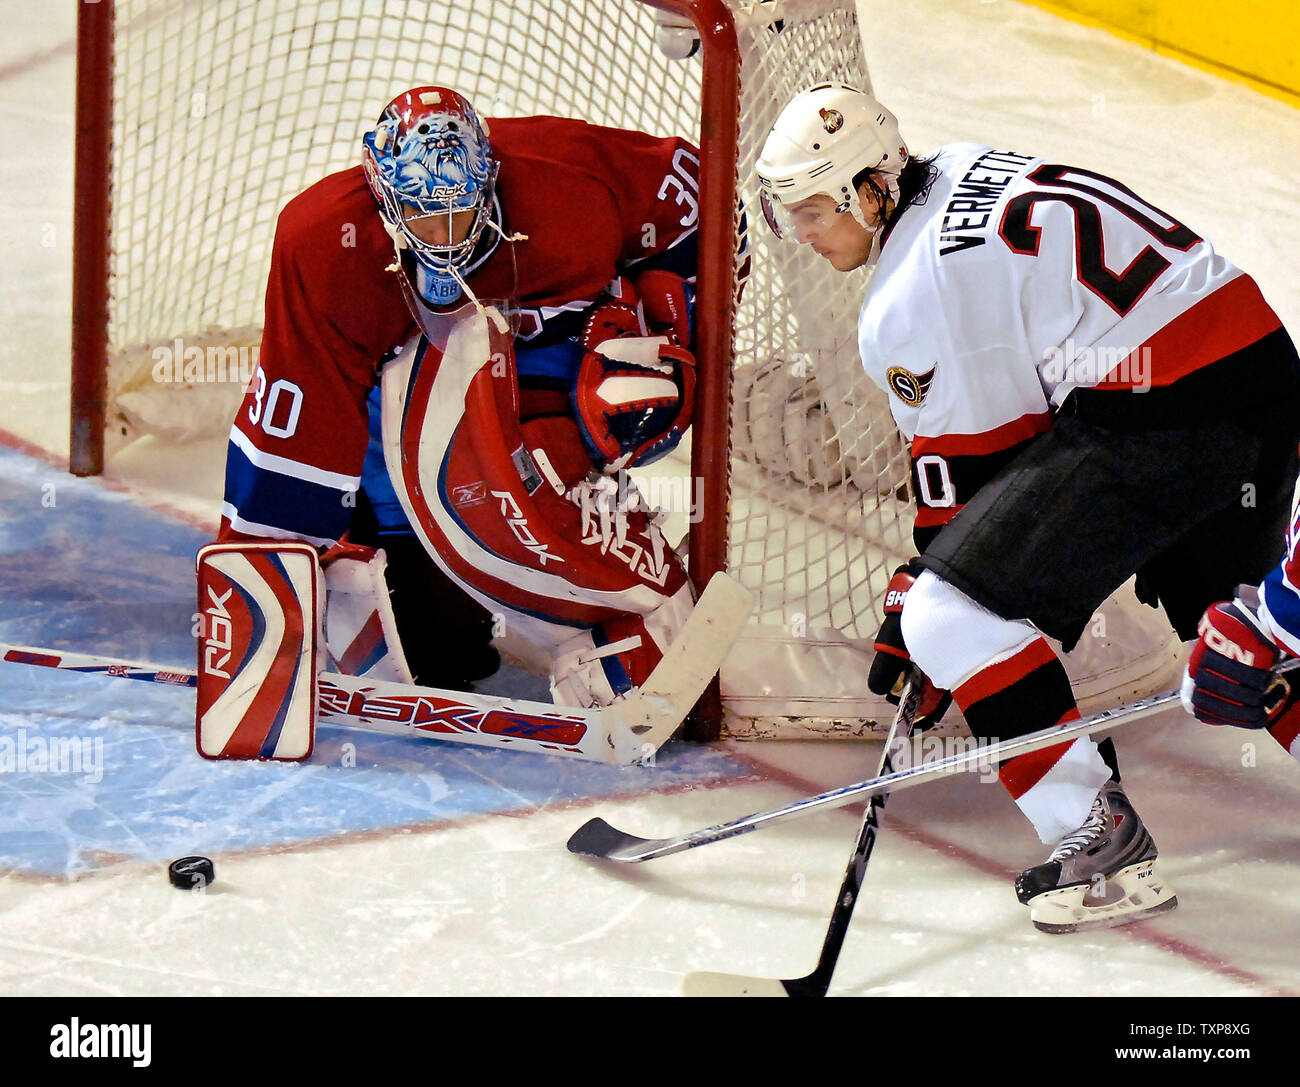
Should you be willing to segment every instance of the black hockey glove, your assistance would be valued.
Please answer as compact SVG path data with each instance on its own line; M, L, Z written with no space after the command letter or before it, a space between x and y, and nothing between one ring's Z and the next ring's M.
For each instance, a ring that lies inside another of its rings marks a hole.
M920 571L913 560L896 569L886 590L883 621L874 643L875 655L868 677L868 688L873 693L885 697L890 704L897 705L901 697L903 683L914 668L901 632L901 615L906 596ZM939 723L951 702L951 694L936 687L918 670L915 674L924 685L914 729L921 731Z
M1183 706L1199 720L1214 725L1228 725L1252 729L1267 728L1276 719L1291 690L1286 681L1274 675L1273 669L1282 654L1258 617L1253 592L1240 590L1237 599L1212 604L1199 623L1197 641L1192 648L1181 691Z
M872 693L888 697L892 704L897 704L899 692L895 690L908 671L911 660L901 633L901 614L905 599L919 571L910 562L896 568L885 595L884 617L874 643L875 655L868 677L868 688Z

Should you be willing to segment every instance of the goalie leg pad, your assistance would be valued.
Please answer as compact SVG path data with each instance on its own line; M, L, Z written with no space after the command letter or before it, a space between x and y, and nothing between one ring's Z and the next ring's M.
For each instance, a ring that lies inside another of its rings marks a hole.
M553 459L537 455L519 422L518 395L510 339L482 318L471 316L457 324L444 345L416 339L385 367L383 421L385 454L393 484L411 523L433 559L457 582L493 612L505 610L574 628L596 625L626 613L648 615L676 593L687 580L682 565L645 513L627 513L613 534L602 531L605 523L564 486Z
M309 757L314 744L319 600L322 592L316 550L308 544L278 542L213 544L200 549L197 562L200 619L195 745L204 758L255 759L301 761Z
M324 639L329 659L340 673L380 680L411 684L415 682L403 652L385 576L386 554L382 549L343 543L332 549L322 559L326 596ZM430 622L437 622L437 616L430 616Z

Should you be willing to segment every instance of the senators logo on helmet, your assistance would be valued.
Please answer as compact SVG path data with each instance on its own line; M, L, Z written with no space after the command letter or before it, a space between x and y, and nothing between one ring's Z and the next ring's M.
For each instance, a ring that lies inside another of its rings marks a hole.
M844 125L844 115L839 111L832 108L823 108L818 111L827 132L832 134L838 131Z

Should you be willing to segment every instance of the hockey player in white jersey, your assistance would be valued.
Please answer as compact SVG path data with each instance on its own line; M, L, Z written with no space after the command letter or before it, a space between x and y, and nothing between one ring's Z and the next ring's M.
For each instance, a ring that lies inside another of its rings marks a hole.
M977 738L1011 738L1079 716L1065 670L1045 635L1074 647L1100 603L1136 573L1140 598L1163 605L1174 628L1189 641L1205 608L1241 582L1256 583L1275 562L1295 468L1300 399L1300 361L1286 332L1254 282L1193 230L1102 174L976 144L946 144L926 159L910 156L893 115L871 96L842 84L823 84L797 95L780 115L757 163L765 215L777 235L808 246L842 272L874 265L859 319L859 347L867 373L885 392L912 453L918 557L896 574L868 685L879 694L891 691L910 660L956 701ZM1004 762L999 777L1052 853L1017 879L1016 890L1038 928L1054 932L1125 923L1175 906L1174 891L1155 873L1156 845L1124 794L1113 742L1085 739Z

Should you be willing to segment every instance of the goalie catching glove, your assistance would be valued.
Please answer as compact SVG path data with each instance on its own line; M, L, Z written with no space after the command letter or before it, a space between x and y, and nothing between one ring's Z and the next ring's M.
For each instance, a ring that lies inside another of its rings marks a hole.
M587 452L598 469L607 474L651 463L672 451L690 425L695 387L695 359L691 352L677 342L677 333L664 321L665 332L652 336L644 318L649 310L620 299L600 305L589 318L580 339L584 354L572 394L572 405Z
M903 681L914 669L902 635L901 618L906 596L920 571L913 560L896 568L886 591L883 621L875 640L875 656L868 677L868 687L871 692L884 697L892 704L897 705L901 698ZM951 692L935 687L923 674L916 672L915 678L924 685L913 728L920 731L939 723L952 701Z
M1198 639L1192 648L1180 693L1184 707L1198 719L1206 723L1256 729L1269 727L1290 704L1289 685L1272 671L1282 655L1257 614L1253 590L1240 590L1235 600L1216 603L1205 612L1198 627Z

